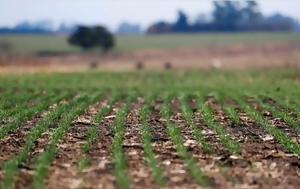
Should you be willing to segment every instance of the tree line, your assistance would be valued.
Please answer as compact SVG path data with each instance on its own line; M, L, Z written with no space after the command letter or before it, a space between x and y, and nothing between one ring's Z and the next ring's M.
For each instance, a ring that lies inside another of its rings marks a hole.
M174 23L170 23L165 21L159 21L151 25L145 32L149 34L162 33L169 33L176 32L174 33L195 32L230 32L253 31L289 31L296 30L297 22L293 19L287 16L280 14L276 14L269 16L263 15L259 8L259 6L257 2L253 0L249 0L244 2L236 1L214 1L214 9L211 15L211 19L200 18L193 23L189 23L189 19L187 14L183 11L178 11L178 18Z

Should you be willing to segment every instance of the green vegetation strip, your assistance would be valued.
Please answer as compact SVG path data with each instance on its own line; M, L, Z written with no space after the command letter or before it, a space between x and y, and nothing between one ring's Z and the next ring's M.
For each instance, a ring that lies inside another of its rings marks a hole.
M26 105L29 105L31 101L32 101L33 104L37 99L34 98L39 97L40 97L44 96L41 91L37 90L30 92L32 91L27 91L25 90L20 92L16 92L16 91L12 89L9 89L2 94L1 93L0 108L0 120L2 120L5 118L6 118L15 112L16 112L22 108L26 107Z
M188 152L187 147L184 146L184 142L181 136L181 131L178 127L174 126L176 125L170 121L172 114L171 106L170 104L171 98L171 94L170 96L166 96L164 104L161 110L162 117L163 116L167 121L166 123L168 134L175 146L176 150L179 155L184 161L189 172L194 180L199 184L204 186L208 186L212 185L212 183L208 177L204 175L204 174L190 153Z
M30 99L31 96L36 94L36 91L32 92L30 91L26 91L26 89L21 91L18 90L20 89L10 88L1 93L0 105L0 109L7 109L12 108L16 105L29 99Z
M285 110L285 112L289 114L290 113L292 113L296 115L296 119L300 119L300 105L298 105L295 103L293 103L289 101L284 101L282 102L278 100L277 102L279 102L279 103Z
M280 43L294 42L299 43L299 35L295 32L264 32L260 33L254 32L235 32L233 33L220 33L216 34L208 33L198 33L186 35L187 34L172 34L158 35L120 36L116 36L116 51L127 52L127 51L146 50L150 50L154 49L159 50L179 48L185 47L187 48L219 46L241 44L255 44L259 45L272 42L271 44L275 42ZM13 54L35 54L40 52L69 53L76 53L80 52L80 49L68 44L67 36L63 35L33 35L28 34L24 35L0 35L0 42L10 43L12 47L11 52Z
M49 144L46 148L46 151L45 151L39 156L35 165L35 173L34 175L32 188L37 189L45 188L44 187L44 181L48 174L48 169L55 156L57 152L57 146L62 138L63 138L68 131L70 127L72 120L73 120L78 116L83 113L88 106L93 103L97 101L99 97L99 94L93 94L89 96L84 95L78 98L76 103L77 105L63 115L63 117L59 123L57 128L54 131L51 137Z
M63 93L59 95L56 95L54 94L46 96L42 98L35 103L37 103L35 107L29 108L24 109L16 114L13 119L12 122L5 125L0 128L0 139L2 139L10 132L14 131L31 118L36 115L40 113L45 110L54 103L56 103L66 97L66 95L67 94Z
M293 94L293 89L286 90L286 91L290 92L288 93L285 92L285 91L280 93L281 94L277 94L276 92L269 93L263 92L259 93L261 94L259 95L264 97L262 98L271 99L273 100L277 103L275 104L285 110L285 112L292 113L296 115L299 120L300 116L300 105L299 96L300 94L294 93ZM294 88L294 89L295 90L298 87Z
M215 116L212 109L211 108L207 103L203 103L203 100L201 100L199 104L203 119L203 120L213 131L217 133L220 138L221 142L225 148L227 148L231 153L235 154L239 154L241 153L240 144L232 139L230 137L224 128L220 123L215 120ZM202 97L199 98L202 99Z
M9 88L11 89L6 89L6 90L1 92L0 95L1 93L0 105L0 109L6 109L14 107L17 104L21 102L23 102L29 99L33 96L38 94L40 92L39 90L31 91L33 92L25 90L19 91L17 89L13 89Z
M129 112L130 106L128 101L125 106L118 110L115 120L114 125L114 136L112 146L112 154L114 166L114 174L116 177L117 184L120 188L129 189L130 187L130 182L128 177L127 176L127 161L124 154L123 147L123 143L124 139L123 139L125 132L125 124L127 116Z
M283 132L277 128L271 125L268 121L261 113L256 110L243 100L242 100L240 96L236 96L236 95L237 94L233 95L232 96L239 104L250 117L251 118L257 122L260 125L270 134L280 143L284 146L284 148L290 152L297 154L299 157L300 155L300 146L294 142Z
M2 109L0 109L0 120L2 120L5 122L9 121L14 116L25 109L31 108L32 104L37 104L41 102L44 98L52 94L45 94L41 91L36 91L32 92L28 92L24 94L18 94L18 96L22 96L22 98L15 99L15 98L9 100L12 105L10 105Z
M188 103L188 102L192 100L192 98L188 96L184 96L181 100L181 109L183 116L190 128L193 136L202 147L204 151L208 153L212 153L213 151L212 147L211 146L207 140L205 138L202 133L200 128L196 126L196 125L193 118L193 112L191 108Z
M124 136L125 132L125 127L127 116L130 110L132 102L137 99L136 98L137 94L133 90L128 93L126 97L126 103L122 108L118 110L114 123L113 132L114 130L114 136L112 144L112 157L114 165L114 174L116 178L117 185L121 188L125 189L129 189L131 186L130 181L127 175L127 162L123 149Z
M241 122L239 114L237 110L233 107L227 104L226 105L225 98L225 94L224 89L215 94L214 95L214 99L215 97L216 101L222 105L222 108L224 112L231 120L233 125L235 126L239 126Z
M280 102L282 101L278 100L276 101L279 102L280 105L284 108L286 112L290 113L290 111L296 115L296 119L300 119L300 105L297 104L287 100ZM296 96L295 98L297 98Z
M235 108L231 107L228 106L228 107L223 108L226 114L228 115L232 122L235 126L239 126L241 122L238 112Z
M166 182L164 174L162 169L159 165L155 156L154 150L151 144L152 144L151 139L152 139L151 134L150 127L148 122L150 118L150 109L148 105L144 105L144 106L140 111L140 118L142 126L141 125L141 130L140 130L143 142L143 147L146 160L152 171L152 175L156 183L160 186L164 186Z
M25 140L26 142L23 149L15 156L9 160L4 164L4 178L2 183L1 184L1 188L15 188L15 175L18 170L20 165L26 161L32 152L35 146L35 141L36 143L37 139L41 137L44 132L45 132L51 127L56 124L56 123L60 118L61 115L74 105L74 102L73 102L69 104L61 104L56 108L50 112L34 126L30 132L25 136ZM64 94L65 98L69 98L69 94Z
M272 113L272 115L283 120L283 121L294 129L298 132L300 131L300 125L298 121L296 120L286 112L279 109L277 108L279 107L275 107L267 103L263 102L260 98L257 97L255 98L262 107L268 111Z

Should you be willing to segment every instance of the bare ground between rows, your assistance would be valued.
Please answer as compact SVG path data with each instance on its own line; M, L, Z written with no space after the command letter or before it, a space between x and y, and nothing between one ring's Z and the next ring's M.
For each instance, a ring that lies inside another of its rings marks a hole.
M32 130L37 123L51 111L54 110L57 105L53 104L54 105L50 106L48 110L35 116L22 125L16 130L9 133L5 138L0 141L0 165L1 169L3 168L3 164L11 158L21 152L26 142L26 137L28 133ZM0 183L3 178L4 172L3 174L3 170L1 170L0 173ZM21 165L26 169L27 169L27 165ZM39 141L37 141L37 146L39 145Z
M186 140L186 144L193 153L196 158L203 162L203 165L208 165L209 170L205 169L208 167L202 166L202 168L207 172L213 172L223 175L214 179L220 184L224 179L222 176L228 181L227 185L231 188L297 188L298 183L297 178L299 175L299 159L295 156L285 152L282 146L274 141L263 142L263 139L266 135L263 129L257 125L253 124L253 121L249 126L248 122L243 123L243 127L234 127L228 117L225 117L218 104L210 104L215 108L217 108L216 115L218 120L232 138L240 142L243 150L241 157L235 156L231 156L228 152L224 151L217 136L212 146L218 145L215 149L215 153L210 156L206 154L204 159L201 150L194 139L189 128L185 125L184 120L179 112L178 103L175 98L173 102L173 110L177 113L174 117L174 120L177 125L181 127L183 136ZM195 113L196 117L200 117L200 122L199 126L204 129L202 133L206 136L205 127L206 127L201 120L201 114ZM198 124L199 120L195 119ZM249 118L245 117L249 122ZM226 184L221 187L226 187ZM221 154L218 156L215 154ZM208 132L213 132L208 130Z
M6 137L2 140L0 142L0 168L1 166L0 175L0 181L1 183L4 178L4 172L3 167L5 163L6 162L15 155L22 151L23 148L26 141L25 142L25 137L31 129L37 123L40 118L38 117L36 117L29 121L19 129L16 131L11 133Z
M154 189L158 188L153 179L151 170L145 159L145 157L140 130L141 130L141 126L139 116L139 112L143 104L142 99L140 99L135 103L133 104L132 109L127 118L126 123L126 127L124 139L124 145L123 143L124 150L128 163L128 171L129 177L132 183L132 187L136 189L141 189L145 188L150 189Z
M125 104L117 103L113 108L109 115L105 117L98 127L100 132L100 135L94 143L91 149L87 155L87 157L90 161L90 167L82 172L81 176L82 180L82 188L99 189L113 189L117 188L115 176L113 174L112 152L111 149L114 135L113 132L113 126L118 110Z
M163 169L165 173L167 184L165 188L181 188L192 189L201 188L193 180L191 176L187 172L185 164L176 151L174 144L171 141L168 135L166 125L166 121L161 117L160 112L163 103L161 100L157 100L155 106L154 104L153 110L150 116L150 120L149 125L151 130L152 138L152 144L154 148L155 153L159 163Z
M46 116L49 112L54 110L57 105L58 104L52 104L46 111L42 112L37 115L32 117L31 119L27 121L14 131L9 132L7 136L0 140L0 166L2 167L3 163L9 159L13 156L19 153L23 148L24 147L27 134L32 130L36 124Z
M242 153L241 157L232 156L222 145L217 135L208 127L204 124L200 113L195 113L194 121L201 130L205 137L211 144L214 150L214 154L206 154L197 143L193 137L191 129L186 123L180 113L178 102L174 102L173 107L174 115L171 120L181 129L184 140L184 144L192 154L197 161L204 173L215 179L216 188L297 188L299 184L300 170L300 164L299 157L290 154L258 125L250 119L243 111L239 110L239 115L241 120L241 124L237 126L232 123L228 116L225 115L221 106L214 101L208 100L209 104L213 107L217 119L233 139L240 142L242 147ZM50 169L50 176L48 182L48 188L70 188L74 187L93 188L116 188L115 179L112 173L113 166L111 160L111 146L113 137L112 126L116 113L119 107L115 107L114 109L99 126L101 135L94 144L88 156L91 161L91 167L83 172L79 174L77 164L82 154L81 149L85 136L86 130L91 125L75 122L72 126L71 130L59 147L59 154ZM153 145L159 161L164 169L168 182L166 188L200 188L192 179L186 170L184 162L181 160L167 134L165 121L161 116L159 112L163 102L157 101L149 121L151 129ZM154 184L148 167L145 163L139 132L139 127L138 110L141 105L139 101L133 107L127 119L124 145L124 149L128 160L130 179L131 177L135 188L142 188L144 183L150 188L157 188ZM27 188L31 182L33 170L30 166L35 157L45 149L49 136L52 132L46 132L38 142L34 152L18 176L17 188ZM84 115L80 117L90 121L92 116L97 111L89 111ZM233 104L227 104L233 106Z
M300 115L298 114L300 113L295 110L289 107L288 106L290 105L285 105L285 100L287 99L284 99L282 103L278 102L278 98L276 101L273 97L265 96L260 96L261 99L262 97L262 101L269 104L270 105L274 107L278 107L280 110L284 111L290 116L296 119L298 119L298 121L300 121L299 119L300 119L298 115ZM294 101L290 102L288 103L297 103ZM278 88L279 90L281 89L279 88Z
M41 137L36 141L35 147L33 151L30 155L28 159L24 162L16 176L16 188L21 188L19 189L25 188L29 188L29 187L33 180L34 168L33 166L36 159L39 155L45 151L46 147L48 144L51 136L53 132L53 128L52 128L47 131L43 133Z
M37 116L32 119L28 121L23 125L15 131L10 132L7 136L0 141L0 164L2 168L3 163L8 160L22 150L26 141L25 142L25 137L35 125L41 118L40 116Z
M79 123L81 118L85 120L89 120L85 117L90 117L90 115L94 113L94 107L90 107L87 112L77 120L73 122L69 133L64 137L63 142L59 144L58 149L58 153L55 160L49 169L49 178L56 174L52 173L57 170L57 174L68 168L67 163L65 164L61 163L56 166L57 169L53 169L53 165L55 165L57 160L65 160L71 157L72 152L78 151L77 146L73 144L71 147L73 150L70 150L70 145L72 142L76 143L76 136L79 136L83 134L82 132L87 125L85 124ZM37 157L45 151L49 142L50 138L53 133L53 127L41 135L43 136L37 140L36 145L34 150L28 159L24 164L26 167L21 169L17 176L16 188L29 188L33 180L34 171L34 167L33 167ZM68 182L60 182L63 180L68 178L67 174L62 176L53 183L58 185L57 187L60 188L60 186L67 186ZM50 178L46 184L47 188L51 188ZM71 154L66 153L69 149ZM60 154L64 151L64 155ZM64 183L66 185L59 185ZM77 155L72 158L78 157ZM77 137L78 140L81 137Z
M242 149L241 159L245 162L247 162L246 166L236 165L234 161L230 162L226 162L226 166L233 167L226 173L232 178L236 178L236 183L235 187L238 188L245 186L251 188L259 187L260 188L298 188L300 183L299 179L300 175L300 160L298 156L291 154L285 150L283 146L279 143L259 125L249 118L243 111L238 108L238 113L241 121L240 125L234 125L228 116L224 112L221 105L210 99L209 102L215 111L215 115L220 124L225 127L227 131L235 140L240 142Z
M92 119L105 104L107 102L101 101L89 107L85 114L79 117L73 121L69 133L64 137L63 141L59 144L58 149L58 153L54 161L49 169L49 177L47 181L47 188L51 189L52 188L59 188L63 189L64 188L68 189L73 188L79 188L82 181L80 177L79 166L78 164L83 156L82 147L86 143L86 139L87 133L89 128L93 126L93 122Z
M222 146L219 136L210 128L205 124L199 111L197 111L197 102L194 100L188 103L194 112L193 121L196 126L201 132L204 138L209 144L211 148L212 153L205 152L202 147L202 144L199 143L194 136L192 126L188 125L182 114L181 109L181 103L177 97L172 100L172 105L173 115L171 119L175 124L181 130L181 134L184 140L184 145L195 159L199 168L203 171L204 175L210 177L213 181L212 188L221 188L223 189L228 188L228 182L230 182L223 174L222 170L222 166L220 166L220 161L225 161L231 157L229 151Z
M300 135L299 131L296 130L283 121L281 118L276 117L270 112L264 108L257 102L253 99L252 98L248 98L248 102L258 111L269 121L269 123L285 133L289 136L291 140L299 145L300 143ZM275 106L275 108L279 107L280 106ZM280 109L279 110L280 112ZM300 122L299 123L300 125Z
M247 177L242 180L239 178L235 178L235 176L246 177L250 169L250 163L246 159L240 158L230 153L221 142L220 136L208 126L207 126L202 118L201 111L196 108L191 104L197 104L196 99L189 103L194 111L194 115L193 120L196 125L201 132L205 139L210 145L213 151L211 154L204 152L200 145L196 140L193 134L191 126L187 124L181 113L179 100L175 98L172 102L172 107L174 114L171 120L181 129L181 133L184 139L184 144L192 154L197 161L198 165L203 171L206 175L214 179L215 185L213 188L232 188L234 187L239 188L243 185L247 185L247 188L255 188L258 186L255 184L251 184L251 178ZM238 175L233 175L234 171L240 174ZM234 134L230 136L234 138ZM226 132L228 130L225 128Z

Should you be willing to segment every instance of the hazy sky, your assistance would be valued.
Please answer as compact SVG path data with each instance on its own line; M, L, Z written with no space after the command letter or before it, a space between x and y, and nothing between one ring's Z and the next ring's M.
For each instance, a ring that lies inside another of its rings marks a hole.
M125 21L129 21L135 23L139 23L144 27L155 21L163 19L165 20L172 21L176 18L176 11L180 9L184 10L190 15L191 19L195 18L199 13L209 13L212 9L212 0L0 0L0 26L12 26L18 22L26 20L31 21L37 21L43 19L51 20L56 24L63 22L70 23L103 24L107 26L111 29L115 29L120 22ZM289 15L299 20L300 18L300 0L258 0L262 11L267 15L278 11Z

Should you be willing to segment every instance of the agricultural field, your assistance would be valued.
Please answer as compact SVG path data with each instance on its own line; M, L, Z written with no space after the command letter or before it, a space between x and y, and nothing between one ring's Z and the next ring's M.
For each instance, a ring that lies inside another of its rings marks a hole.
M165 49L188 48L214 47L240 44L261 45L268 43L295 43L299 44L300 40L299 34L295 33L269 33L221 33L213 34L209 33L197 34L179 34L157 35L126 36L116 36L116 45L115 52L131 52L143 50L160 50ZM59 35L2 35L0 38L0 44L9 44L11 53L24 55L33 54L54 53L58 54L71 53L76 53L80 52L80 49L72 46L67 43L67 36Z
M32 188L36 189L47 188L125 188L238 188L299 188L300 179L300 74L299 70L281 70L271 69L260 71L189 71L185 72L165 71L150 72L146 71L134 72L101 72L34 74L20 75L0 75L0 188Z

